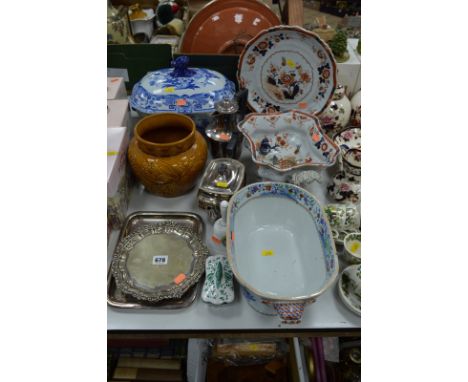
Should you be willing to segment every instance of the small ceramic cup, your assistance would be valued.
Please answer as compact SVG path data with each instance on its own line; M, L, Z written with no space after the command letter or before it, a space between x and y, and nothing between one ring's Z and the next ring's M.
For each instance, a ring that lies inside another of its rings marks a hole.
M344 249L343 254L346 261L352 264L357 264L361 263L361 232L353 232L347 234L344 239Z
M331 232L332 232L332 236L334 240L338 240L339 236L339 232L335 229L332 229Z
M352 232L359 230L360 226L360 214L358 209L356 205L350 204L327 204L324 209L327 215L331 228L332 228L338 231L344 231L346 230Z
M343 169L346 174L361 177L361 149L349 149L342 155L343 161Z

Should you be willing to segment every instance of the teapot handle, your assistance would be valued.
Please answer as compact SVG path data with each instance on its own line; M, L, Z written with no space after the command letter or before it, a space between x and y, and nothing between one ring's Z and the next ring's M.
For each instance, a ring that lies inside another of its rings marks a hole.
M305 302L298 303L274 303L273 305L276 311L282 320L282 323L289 324L297 324L301 322L302 318L304 312Z

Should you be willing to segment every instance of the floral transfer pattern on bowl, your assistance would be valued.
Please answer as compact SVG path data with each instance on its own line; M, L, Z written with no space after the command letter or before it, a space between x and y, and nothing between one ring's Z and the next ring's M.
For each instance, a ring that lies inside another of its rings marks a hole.
M186 56L180 56L173 63L174 68L168 68L150 72L135 84L130 99L130 103L133 108L143 114L149 114L161 112L176 112L185 114L196 113L210 113L215 111L215 103L226 97L230 99L235 95L235 85L223 75L213 70L187 67L188 63Z
M338 285L339 294L343 302L351 311L360 316L361 314L361 265L353 265L346 268L343 272L340 278Z
M346 174L353 175L359 177L361 176L361 150L352 148L348 150L342 155L343 159L343 169Z
M259 165L268 167L278 172L286 172L296 169L310 169L314 167L326 167L331 166L335 163L339 150L335 143L322 132L319 121L315 116L296 110L283 113L261 114L251 113L244 121L239 124L238 128L248 140L252 154L252 160Z
M305 304L311 303L330 287L338 273L338 264L331 230L324 211L313 195L301 188L288 183L261 182L246 186L234 195L229 204L227 248L228 259L234 274L239 282L244 287L243 294L252 308L263 314L279 315L284 323L293 324L301 321ZM264 275L276 275L274 284ZM254 247L243 245L250 240L256 243ZM253 225L265 228L256 231L248 225ZM284 268L285 263L291 265L290 269ZM293 242L284 244L283 238Z
M351 174L347 174L342 171L335 175L331 184L327 188L329 195L337 201L341 202L358 203L360 202L361 192L360 177Z
M301 322L304 311L305 305L304 303L273 303L257 295L241 285L241 291L243 295L247 300L248 304L256 311L261 314L269 316L276 316L278 315L283 318L283 323L290 324L296 324ZM307 303L311 303L315 301L310 301Z
M324 210L326 214L331 227L339 232L349 230L356 230L360 229L360 213L358 209L355 205L351 204L329 204L324 206Z
M239 208L251 198L260 196L275 195L288 198L305 207L314 217L323 247L327 271L331 276L336 269L335 254L333 240L326 216L319 203L308 192L296 186L285 183L279 183L262 182L252 184L244 188L245 192L243 194L237 193L237 198L233 200L229 214L232 226L234 214L239 210ZM232 242L232 247L234 246L234 242ZM231 231L231 238L233 236Z
M255 112L265 112L286 111L299 108L311 113L321 112L326 106L333 95L336 84L336 65L333 55L328 47L317 35L302 28L293 26L278 26L265 30L259 34L246 45L239 61L238 76L240 87L249 89L248 104Z
M353 264L357 264L361 263L361 232L349 232L344 238L343 242L344 246L344 250L343 252L344 258L348 263Z
M339 147L342 154L345 154L348 150L353 149L361 149L361 127L349 127L334 136L333 140Z

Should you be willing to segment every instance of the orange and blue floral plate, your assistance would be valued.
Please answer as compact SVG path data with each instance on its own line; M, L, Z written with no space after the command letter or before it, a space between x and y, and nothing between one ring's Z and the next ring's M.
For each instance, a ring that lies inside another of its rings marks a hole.
M261 113L287 111L297 109L314 114L322 112L333 96L336 85L336 64L330 48L315 34L300 27L288 26L276 26L263 31L247 43L239 59L238 76L240 87L248 89L248 104L256 112Z
M259 113L250 113L237 127L247 139L249 143L253 161L258 165L268 167L280 173L288 172L296 169L305 170L320 167L328 167L334 165L340 149L322 130L318 119L313 115L295 110L290 112L265 114Z

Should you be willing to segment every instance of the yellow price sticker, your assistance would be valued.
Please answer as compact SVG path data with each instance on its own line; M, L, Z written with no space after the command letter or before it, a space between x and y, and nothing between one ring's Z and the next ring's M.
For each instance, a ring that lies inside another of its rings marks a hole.
M175 88L173 87L166 87L165 89L164 87L164 92L169 93L173 93L175 90Z
M272 250L262 250L261 255L264 256L272 256L274 255L274 251Z
M216 186L222 188L226 188L228 187L228 183L224 181L217 181L216 184Z
M287 65L291 68L294 68L296 65L297 64L293 61L295 60L289 59L286 60Z
M360 243L358 242L354 242L353 244L352 242L350 249L352 253L357 253L359 251L360 247Z

